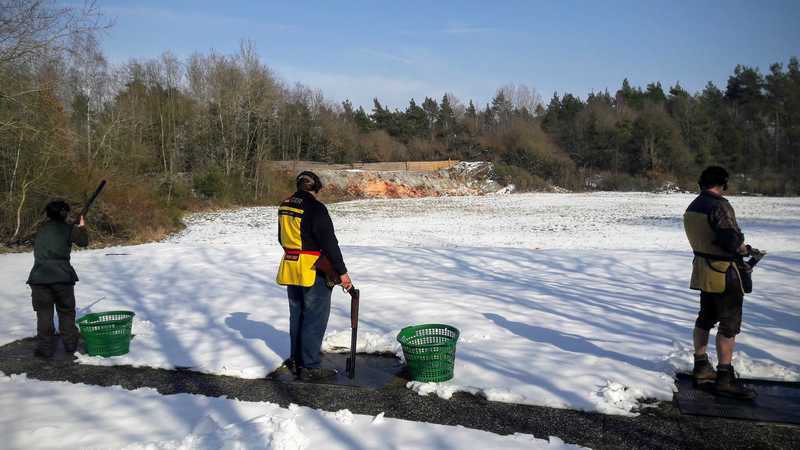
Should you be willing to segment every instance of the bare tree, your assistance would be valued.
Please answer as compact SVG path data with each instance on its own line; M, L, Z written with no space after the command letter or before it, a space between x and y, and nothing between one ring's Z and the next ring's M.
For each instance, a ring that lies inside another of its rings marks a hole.
M94 123L97 119L93 116L100 111L104 103L110 99L108 66L96 38L92 33L83 35L73 35L69 55L71 69L72 89L73 95L79 95L83 101L84 116L86 168L91 172L98 153L102 148L93 144Z
M454 113L456 118L460 120L462 119L465 113L466 109L465 105L453 93L448 92L444 94L448 99L450 106Z
M58 91L64 84L63 70L65 57L71 50L71 45L77 41L89 41L94 33L105 26L93 2L78 7L60 5L56 0L0 0L0 183L4 188L0 197L0 208L4 213L0 217L0 233L7 233L14 239L25 233L39 213L36 208L28 208L32 193L47 192L46 186L52 179L52 173L69 154L70 145L63 99L59 98ZM13 210L13 216L5 213Z
M108 27L109 23L103 21L94 1L88 1L79 7L59 5L59 2L52 0L0 0L0 66L21 60L31 60L46 54L68 50L73 37L91 34L102 28Z
M539 106L543 105L541 97L535 89L522 84L510 83L498 89L498 93L502 92L506 99L510 100L514 108L521 111L526 110L529 114L533 115Z

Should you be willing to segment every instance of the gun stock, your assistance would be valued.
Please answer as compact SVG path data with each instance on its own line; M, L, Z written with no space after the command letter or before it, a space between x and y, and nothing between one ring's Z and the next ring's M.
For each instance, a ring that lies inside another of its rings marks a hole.
M326 279L327 284L330 288L341 283L340 276L333 267L330 261L326 255L322 254L317 260L314 265L315 269L323 273Z

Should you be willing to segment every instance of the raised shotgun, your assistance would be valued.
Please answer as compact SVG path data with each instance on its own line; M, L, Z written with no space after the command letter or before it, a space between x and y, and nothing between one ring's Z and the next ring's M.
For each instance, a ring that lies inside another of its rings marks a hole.
M100 193L106 184L106 180L102 180L97 188L87 202L84 207L81 211L79 217L83 216L85 217L89 209Z

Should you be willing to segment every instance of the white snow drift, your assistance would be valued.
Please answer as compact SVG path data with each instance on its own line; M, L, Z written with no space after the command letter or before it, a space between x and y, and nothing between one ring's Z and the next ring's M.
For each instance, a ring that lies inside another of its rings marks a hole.
M478 430L385 418L382 413L374 417L354 414L347 410L324 412L294 405L284 409L272 403L248 402L184 394L164 396L151 389L128 391L118 387L106 388L58 382L44 382L29 380L24 376L5 376L0 372L0 400L4 413L0 417L0 428L3 438L2 449L94 449L167 450L274 449L278 450L371 448L440 449L462 449L466 448L567 450L581 447L564 444L559 438L538 439L526 434L502 436Z

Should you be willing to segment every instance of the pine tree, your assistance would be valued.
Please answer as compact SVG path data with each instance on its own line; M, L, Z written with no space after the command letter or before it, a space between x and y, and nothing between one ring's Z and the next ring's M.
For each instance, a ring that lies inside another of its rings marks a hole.
M407 138L429 136L430 132L425 110L416 104L415 100L412 98L409 103L409 105L404 113L403 128L403 135L407 137Z
M495 115L494 120L502 130L510 126L513 109L513 105L510 99L505 96L503 90L499 90L491 102L493 114Z
M375 123L372 121L363 108L364 107L359 106L359 108L355 111L354 116L354 121L356 125L361 133L366 133L375 129Z
M450 102L449 96L445 94L442 99L440 106L436 124L438 129L439 135L445 139L445 143L449 146L450 137L454 131L456 119L455 114Z
M377 128L389 131L393 128L393 120L392 113L387 109L383 107L377 98L373 98L373 110L371 116L370 116L372 120Z
M666 101L666 97L663 90L662 86L660 82L650 83L646 86L645 98L652 103L657 104L662 104Z
M438 115L439 110L439 106L436 100L426 97L423 102L422 107L426 115L426 119L428 123L429 136L431 141L435 140L434 139L434 132Z
M352 102L348 99L346 99L343 103L342 101L343 112L346 119L351 120L352 120L354 112Z
M467 107L465 111L464 119L467 126L468 132L473 135L477 133L479 129L478 114L477 110L471 98Z
M557 133L560 120L560 116L561 102L557 92L554 92L553 96L550 101L545 112L545 114L542 120L542 128L546 131L552 134Z

